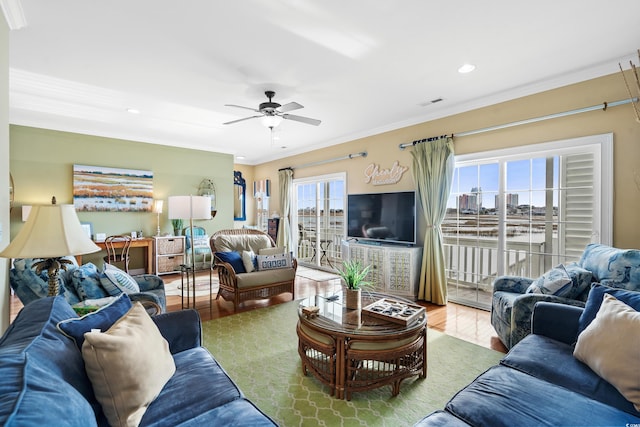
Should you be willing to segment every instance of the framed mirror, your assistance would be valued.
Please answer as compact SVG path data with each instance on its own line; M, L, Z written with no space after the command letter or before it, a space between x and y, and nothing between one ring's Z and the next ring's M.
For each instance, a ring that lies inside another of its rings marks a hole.
M234 221L246 221L246 205L245 201L246 197L246 183L240 171L234 171L234 214Z

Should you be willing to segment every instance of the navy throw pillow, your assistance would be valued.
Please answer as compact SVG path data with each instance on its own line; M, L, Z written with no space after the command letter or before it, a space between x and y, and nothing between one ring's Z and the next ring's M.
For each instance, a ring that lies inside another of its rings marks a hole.
M98 329L105 332L119 319L132 308L132 302L126 293L123 293L111 303L94 312L85 315L79 318L73 318L61 321L57 324L57 328L65 335L74 340L80 351L84 342L84 334L94 329Z
M605 286L598 283L593 283L586 302L584 310L579 319L579 325L578 334L585 330L588 325L594 320L602 304L605 294L610 294L620 301L631 307L636 311L640 311L640 292L632 291Z
M243 263L242 258L240 253L232 251L230 252L216 252L215 256L219 258L221 261L229 263L232 267L236 273L247 273Z

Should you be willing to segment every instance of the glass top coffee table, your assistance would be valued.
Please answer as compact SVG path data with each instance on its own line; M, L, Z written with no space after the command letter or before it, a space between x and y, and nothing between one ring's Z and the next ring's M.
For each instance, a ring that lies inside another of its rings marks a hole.
M401 381L417 374L421 378L425 378L427 373L427 355L426 334L427 318L426 311L422 310L408 324L398 323L379 317L375 317L363 310L349 310L344 306L342 291L332 295L323 296L318 295L302 300L298 308L299 319L297 327L299 342L298 351L301 358L303 374L310 373L329 387L332 395L350 400L352 392L371 390L389 384L392 388L392 396L399 394ZM413 305L413 302L399 297L373 292L362 292L362 307L383 300L391 300Z

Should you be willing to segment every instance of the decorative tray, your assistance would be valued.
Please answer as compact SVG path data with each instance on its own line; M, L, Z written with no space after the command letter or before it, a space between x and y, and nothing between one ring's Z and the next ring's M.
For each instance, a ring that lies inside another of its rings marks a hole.
M383 298L373 303L368 305L362 309L363 313L371 316L392 322L401 324L406 326L410 324L425 312L425 308L421 306L387 298Z

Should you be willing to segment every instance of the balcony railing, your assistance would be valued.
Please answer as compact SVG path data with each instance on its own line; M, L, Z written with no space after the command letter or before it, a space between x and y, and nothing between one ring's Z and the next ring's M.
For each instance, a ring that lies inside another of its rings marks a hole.
M487 238L450 238L444 237L444 247L446 264L445 268L450 298L455 301L465 302L484 308L489 308L492 294L492 283L498 275L498 254L497 239ZM544 253L545 242L533 243L527 242L509 241L506 246L505 275L510 275L530 277L539 277L545 270L545 259L550 256Z

